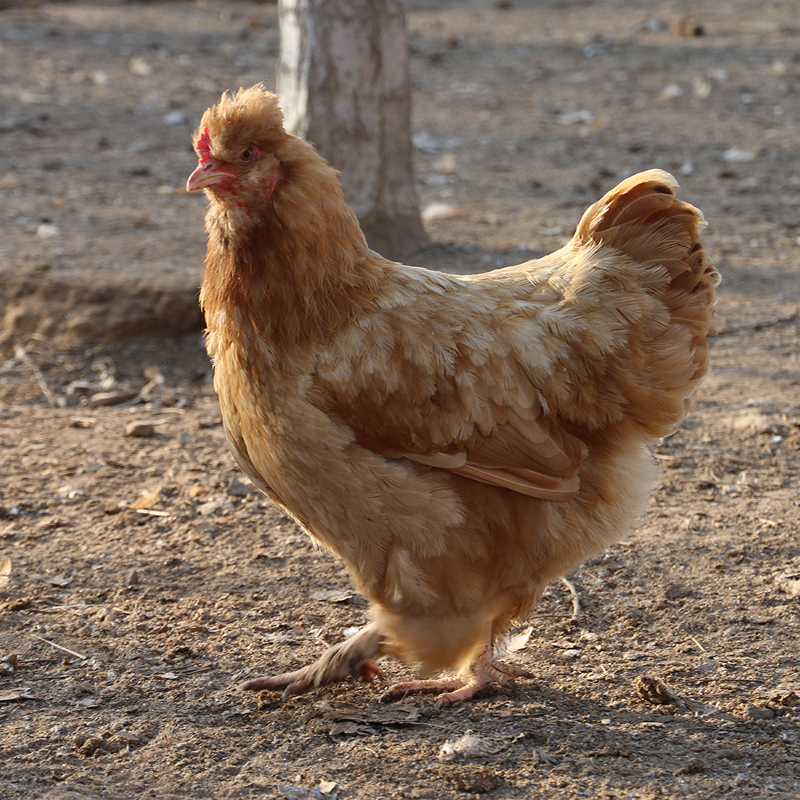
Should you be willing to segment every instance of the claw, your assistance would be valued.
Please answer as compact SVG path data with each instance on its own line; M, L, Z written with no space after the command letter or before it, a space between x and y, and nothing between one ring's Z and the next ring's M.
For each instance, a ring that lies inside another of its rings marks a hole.
M374 661L368 660L362 664L360 673L357 677L358 681L366 683L370 683L377 677L381 677L382 675L381 671L377 664Z

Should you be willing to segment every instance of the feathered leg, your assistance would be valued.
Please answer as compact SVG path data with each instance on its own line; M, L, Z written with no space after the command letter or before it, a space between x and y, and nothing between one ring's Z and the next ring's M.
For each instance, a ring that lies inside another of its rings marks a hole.
M314 663L298 670L276 676L259 678L243 683L242 688L248 690L282 690L284 699L296 694L304 693L327 684L352 678L369 681L380 672L373 660L381 655L383 639L375 624L368 624L351 638L331 647Z

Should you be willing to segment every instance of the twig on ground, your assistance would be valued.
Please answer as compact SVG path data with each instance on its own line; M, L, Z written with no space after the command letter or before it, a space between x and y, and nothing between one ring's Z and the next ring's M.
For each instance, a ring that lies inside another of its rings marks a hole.
M30 635L37 639L50 645L60 650L83 660L88 660L89 657L80 653L60 645L36 634L32 633Z
M692 636L690 638L698 647L703 653L708 652L707 650L696 637Z
M569 591L572 597L573 611L570 621L571 624L578 624L580 615L582 610L579 596L575 585L569 581L566 577L562 577L562 581Z

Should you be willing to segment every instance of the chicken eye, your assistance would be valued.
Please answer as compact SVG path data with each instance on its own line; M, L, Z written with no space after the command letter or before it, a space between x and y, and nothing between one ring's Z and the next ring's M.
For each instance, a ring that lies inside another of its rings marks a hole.
M253 148L247 148L241 153L239 157L239 161L244 163L251 162L256 156L256 150Z

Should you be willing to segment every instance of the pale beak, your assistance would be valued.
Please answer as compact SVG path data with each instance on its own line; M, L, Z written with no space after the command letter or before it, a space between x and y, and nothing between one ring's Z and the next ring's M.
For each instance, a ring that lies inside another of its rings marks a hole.
M217 166L212 159L198 164L197 168L193 171L187 180L186 189L189 192L211 187L218 184L226 178L231 176L225 172L216 168Z

